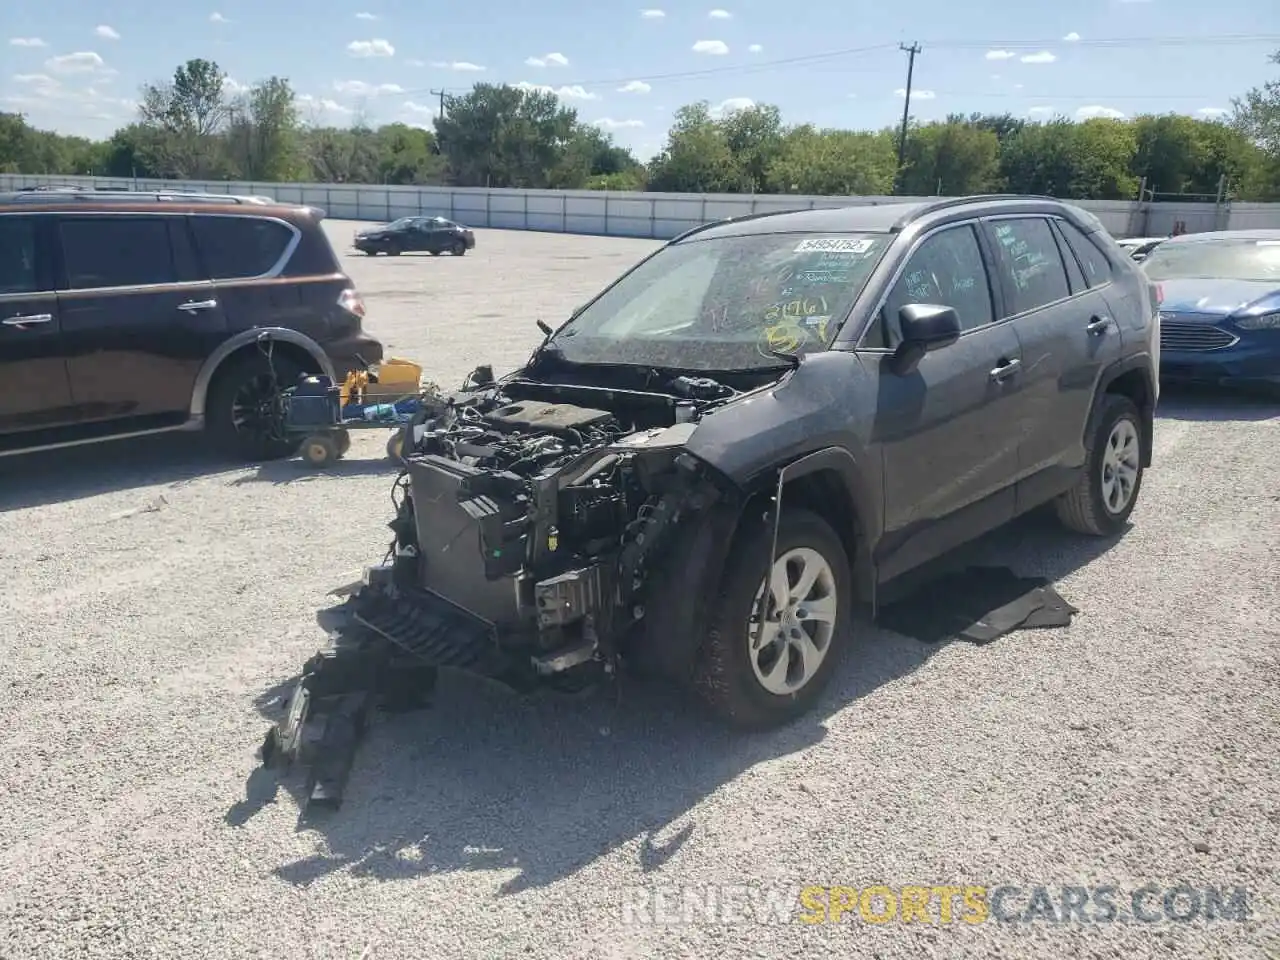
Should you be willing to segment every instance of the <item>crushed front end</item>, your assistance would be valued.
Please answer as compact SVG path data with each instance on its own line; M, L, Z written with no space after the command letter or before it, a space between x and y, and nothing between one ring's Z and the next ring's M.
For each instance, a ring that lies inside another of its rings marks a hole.
M682 562L670 554L678 530L734 490L683 446L701 418L742 391L713 380L681 376L668 377L658 389L627 389L580 383L546 383L514 376L496 383L483 367L469 379L470 388L443 400L406 428L405 467L395 486L394 541L383 564L370 568L341 604L320 612L318 619L331 638L331 648L313 658L290 699L289 710L263 746L264 763L298 760L309 766L308 802L338 804L353 748L374 706L411 708L425 702L441 666L477 673L524 692L541 686L578 690L615 675L630 639L641 632L655 571Z

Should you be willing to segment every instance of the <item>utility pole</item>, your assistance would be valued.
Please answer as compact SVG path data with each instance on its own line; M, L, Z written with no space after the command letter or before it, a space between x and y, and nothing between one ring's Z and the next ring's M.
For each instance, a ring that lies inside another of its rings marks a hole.
M905 150L909 119L909 113L912 90L914 61L917 54L921 52L921 48L916 41L909 46L899 44L900 50L908 54L908 67L906 85L904 91L904 107L898 149L898 158L895 188L895 193L900 189L902 173L905 161Z
M440 119L444 119L446 90L431 90L430 94L439 98L439 115Z

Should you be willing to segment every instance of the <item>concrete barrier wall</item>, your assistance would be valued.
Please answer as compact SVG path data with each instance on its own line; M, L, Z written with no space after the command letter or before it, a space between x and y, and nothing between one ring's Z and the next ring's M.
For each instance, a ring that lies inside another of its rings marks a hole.
M718 195L581 191L553 191L338 184L216 182L33 176L0 174L0 191L44 184L262 195L286 202L318 206L334 219L385 221L412 215L440 215L474 227L665 239L708 221L763 212L887 203L908 198L868 197L818 197L783 195ZM1136 202L1083 200L1074 202L1093 213L1117 237L1167 235L1180 220L1191 233L1217 229L1280 228L1280 204L1236 204L1228 208L1209 203L1164 202L1144 205Z

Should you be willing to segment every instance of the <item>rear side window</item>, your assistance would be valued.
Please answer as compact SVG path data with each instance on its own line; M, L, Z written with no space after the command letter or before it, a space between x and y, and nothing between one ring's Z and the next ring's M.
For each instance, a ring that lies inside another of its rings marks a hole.
M1048 221L1039 217L995 221L992 225L999 267L1006 289L1006 315L1011 316L1027 312L1068 297L1070 293L1066 271Z
M214 280L242 279L262 276L271 272L282 258L294 236L293 231L278 221L260 218L228 216L194 216L192 222L195 240L209 277Z
M34 220L9 216L0 217L0 295L35 293L39 288L36 267L36 233Z
M97 216L65 219L58 223L69 289L88 289L173 283L179 280L173 257L167 219L158 217L130 217Z
M1112 278L1110 264L1106 257L1086 235L1071 223L1060 219L1058 225L1063 235L1078 259L1083 270L1086 280L1091 288L1098 287L1110 282Z

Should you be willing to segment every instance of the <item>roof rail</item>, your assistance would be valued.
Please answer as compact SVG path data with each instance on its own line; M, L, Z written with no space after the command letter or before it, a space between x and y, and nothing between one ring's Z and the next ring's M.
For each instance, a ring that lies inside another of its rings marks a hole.
M942 210L975 202L1004 201L1050 201L1058 203L1064 202L1059 198L1037 195L1007 194L978 194L966 196L931 199L925 200L904 215L894 224L893 229L898 231L924 216Z
M77 186L61 187L52 187L25 188L6 194L0 193L0 202L9 203L23 202L38 203L58 202L64 199L91 202L114 199L140 199L159 202L190 201L229 204L267 204L276 202L272 197L240 195L190 191L132 190L125 188L89 188Z
M697 225L679 234L667 243L676 243L711 228L755 220L788 213L805 212L811 208L798 208L791 210L762 211L735 217L722 218Z

